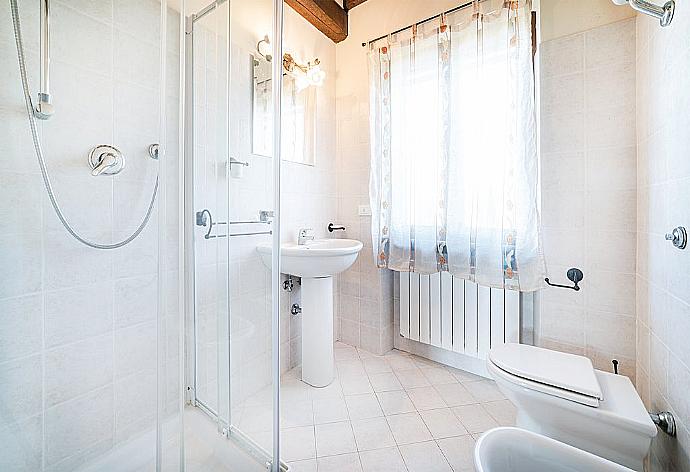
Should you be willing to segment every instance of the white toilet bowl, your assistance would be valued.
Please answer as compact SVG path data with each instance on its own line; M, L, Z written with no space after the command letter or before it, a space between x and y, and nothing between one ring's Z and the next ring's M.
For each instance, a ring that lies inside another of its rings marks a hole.
M492 349L488 357L487 368L501 390L517 407L516 426L552 438L635 470L642 471L644 459L656 434L656 428L631 382L627 377L595 370L588 358L525 345L508 344Z
M523 429L502 427L493 429L484 433L477 442L474 451L474 459L477 472L570 472L574 471L599 472L632 472L631 469L558 441Z

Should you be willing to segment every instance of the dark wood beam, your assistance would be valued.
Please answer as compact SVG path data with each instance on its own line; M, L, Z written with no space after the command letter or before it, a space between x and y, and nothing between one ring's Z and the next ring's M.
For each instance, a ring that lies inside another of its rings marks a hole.
M340 42L346 38L348 33L348 16L346 11L334 0L285 0L286 3L324 34L336 43Z
M363 3L368 0L344 0L344 8L347 12L348 11L357 6Z

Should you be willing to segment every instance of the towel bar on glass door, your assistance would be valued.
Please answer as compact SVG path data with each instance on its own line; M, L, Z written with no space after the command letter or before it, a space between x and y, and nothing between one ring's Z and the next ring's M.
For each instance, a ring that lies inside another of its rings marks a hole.
M208 239L238 236L261 235L268 234L272 234L272 230L252 232L220 234L220 235L211 234L214 226L219 225L252 224L272 224L270 219L273 215L273 212L263 210L259 212L259 220L236 221L222 222L214 222L210 210L205 209L196 213L196 225L205 227L208 223L208 230L204 236L204 239Z

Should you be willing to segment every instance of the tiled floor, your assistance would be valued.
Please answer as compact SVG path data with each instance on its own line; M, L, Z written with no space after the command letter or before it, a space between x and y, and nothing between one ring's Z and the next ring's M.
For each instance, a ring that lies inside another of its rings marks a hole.
M376 356L341 343L336 343L337 379L329 386L321 389L310 387L299 380L300 373L297 368L285 375L282 381L282 456L293 472L360 472L397 471L454 472L474 470L472 453L475 441L483 431L497 426L514 424L515 408L500 392L492 381L399 351L394 351L384 356ZM240 428L262 442L269 436L268 432L252 431L263 395L258 395L245 407L240 420Z

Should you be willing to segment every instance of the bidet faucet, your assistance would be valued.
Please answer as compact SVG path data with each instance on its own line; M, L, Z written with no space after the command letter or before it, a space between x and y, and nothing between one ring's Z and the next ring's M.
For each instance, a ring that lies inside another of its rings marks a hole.
M299 230L298 239L298 245L305 245L307 242L315 239L314 231L313 228L303 228Z

